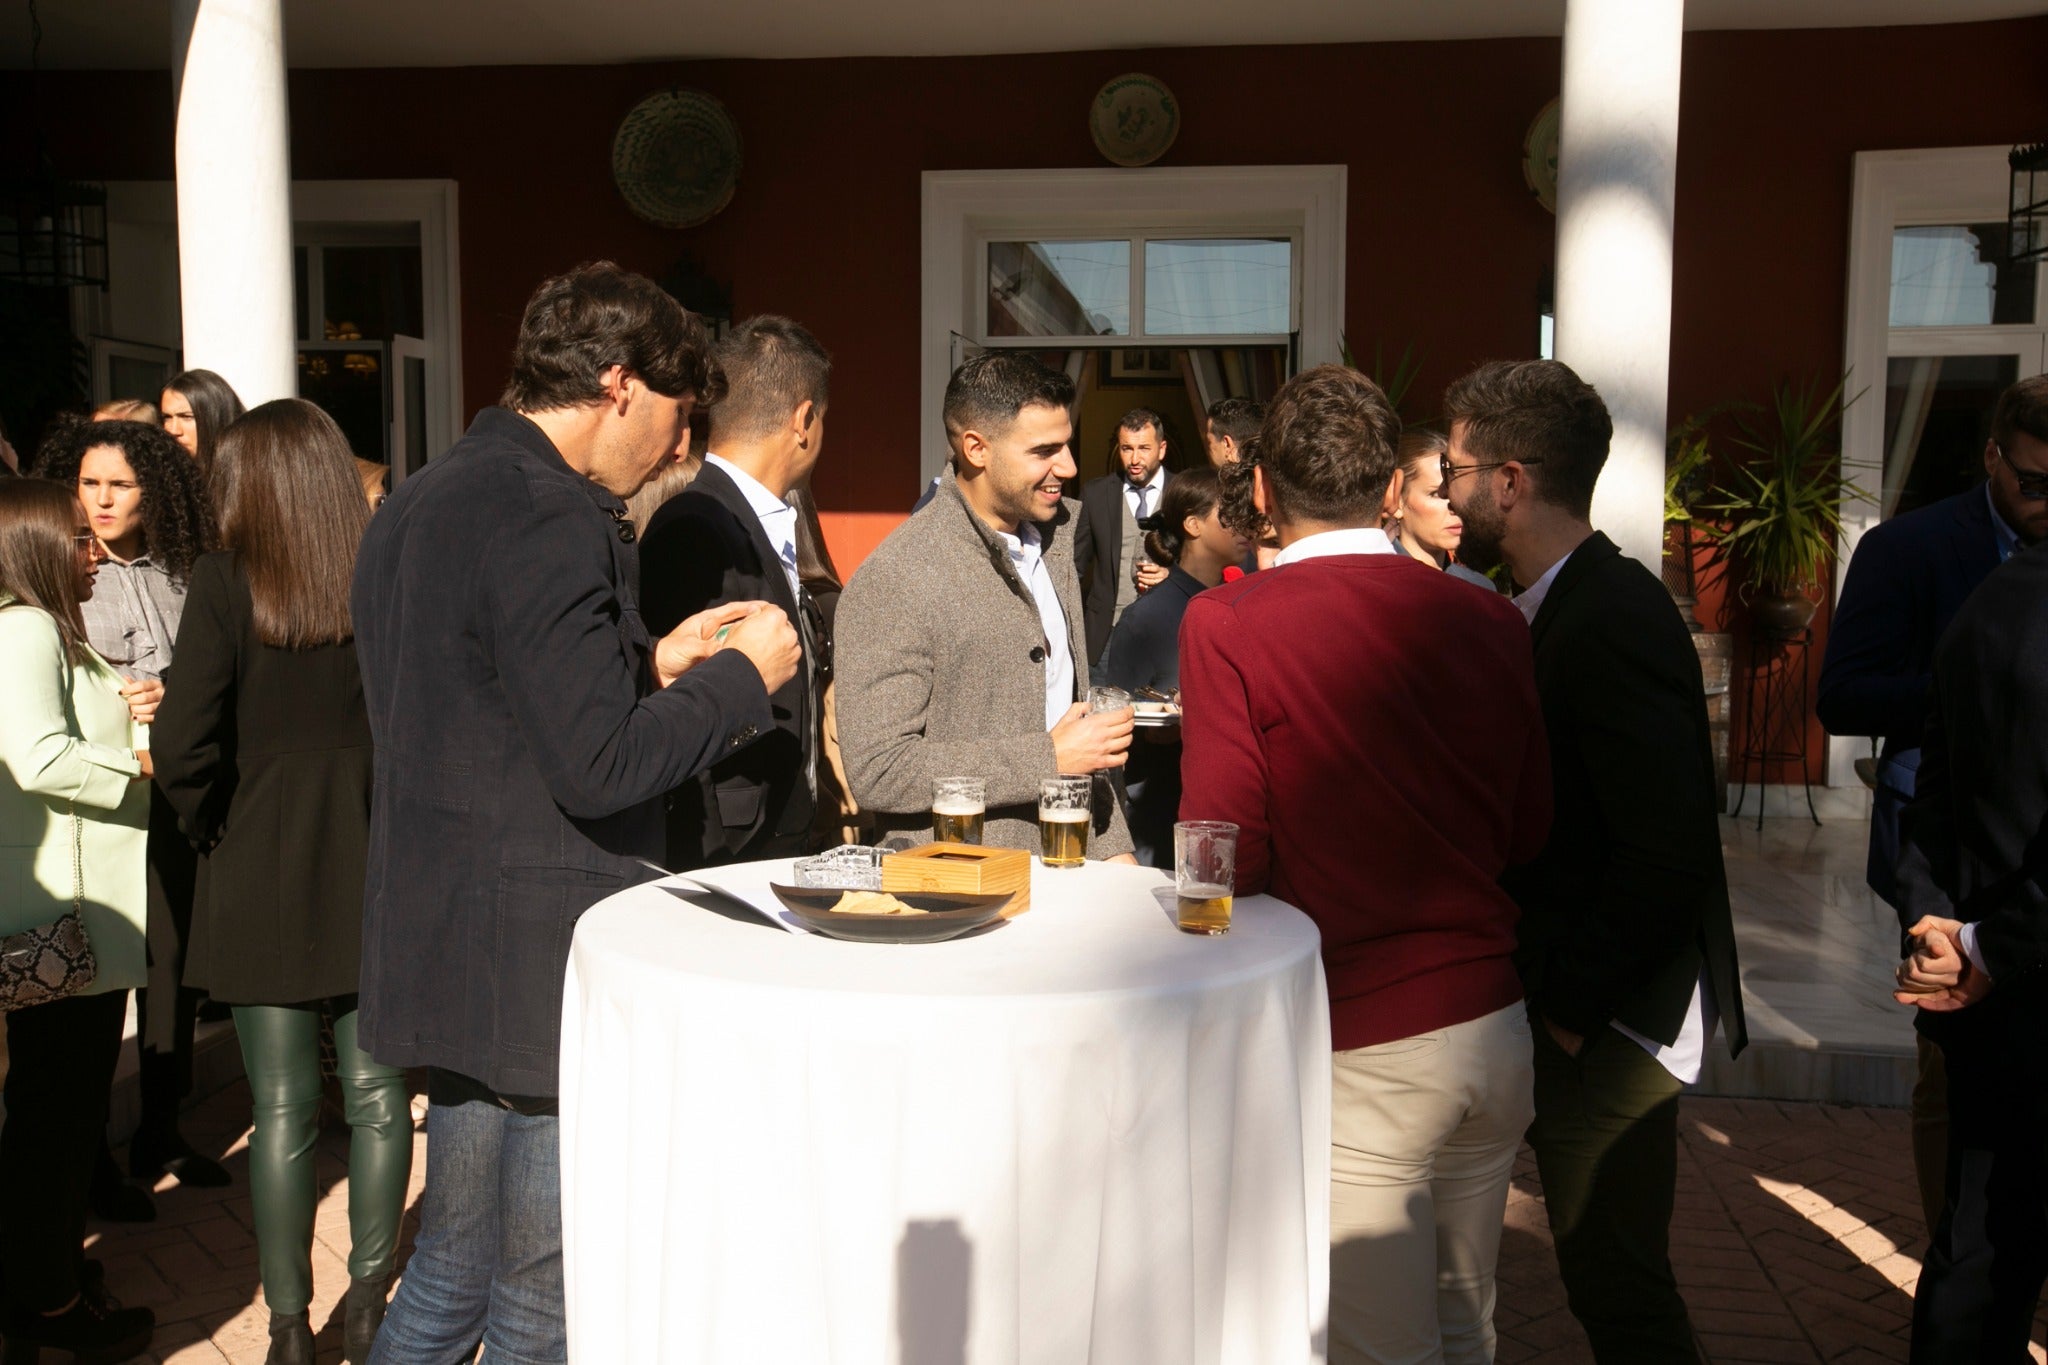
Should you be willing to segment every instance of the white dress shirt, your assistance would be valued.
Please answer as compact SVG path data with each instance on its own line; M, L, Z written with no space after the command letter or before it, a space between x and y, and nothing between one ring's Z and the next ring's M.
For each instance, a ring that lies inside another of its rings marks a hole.
M791 590L792 600L801 602L802 598L795 541L796 511L740 467L714 453L706 453L705 464L714 465L726 474L741 491L771 545L775 548Z
M1045 679L1045 710L1047 730L1057 724L1073 704L1076 675L1065 614L1042 558L1042 542L1037 527L1027 524L1015 535L998 532L1009 553L1013 568L1034 597L1046 640Z
M1154 472L1149 481L1141 486L1132 484L1125 478L1122 487L1124 498L1134 520L1139 520L1158 511L1160 504L1160 494L1167 476L1163 462Z
M1649 1052L1675 1079L1686 1084L1696 1084L1702 1069L1706 1044L1718 1022L1718 1012L1707 970L1703 967L1678 1034L1670 1046L1662 1045L1614 1021L1611 1026ZM1559 559L1527 589L1512 600L1532 625L1561 568L1572 556L1568 554Z
M1318 557L1363 554L1402 554L1385 532L1375 527L1353 527L1313 534L1294 542L1279 552L1273 566L1278 567Z

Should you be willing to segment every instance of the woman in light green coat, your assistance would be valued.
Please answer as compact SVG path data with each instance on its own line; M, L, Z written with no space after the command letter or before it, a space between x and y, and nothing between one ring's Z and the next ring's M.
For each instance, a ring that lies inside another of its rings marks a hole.
M85 1283L82 1247L91 1174L107 1122L108 1094L122 1033L126 991L144 983L149 754L139 743L118 674L88 646L78 604L91 594L100 545L72 488L22 478L0 483L0 937L49 923L78 901L99 970L86 993L7 1013L6 1120L0 1131L0 1255L5 1297L0 1327L8 1359L31 1359L44 1344L96 1359L122 1358L145 1350L154 1326L150 1310L113 1308L96 1283Z

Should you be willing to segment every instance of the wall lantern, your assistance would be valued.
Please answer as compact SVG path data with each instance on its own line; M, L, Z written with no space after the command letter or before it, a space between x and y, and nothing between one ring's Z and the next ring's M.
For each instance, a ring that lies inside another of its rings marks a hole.
M2048 141L2014 147L2010 153L2011 185L2008 248L2008 262L2017 265L2048 260Z
M106 206L104 186L59 180L45 166L42 174L31 178L0 181L0 279L31 287L96 286L105 290L108 284Z

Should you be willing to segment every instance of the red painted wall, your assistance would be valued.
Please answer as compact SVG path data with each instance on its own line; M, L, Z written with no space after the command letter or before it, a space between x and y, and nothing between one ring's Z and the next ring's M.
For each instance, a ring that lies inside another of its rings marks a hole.
M543 274L598 255L656 274L687 252L732 287L736 312L783 311L807 323L836 355L829 448L815 482L821 506L833 514L834 540L851 558L916 495L921 170L1099 165L1084 123L1089 98L1106 78L1136 68L1166 80L1185 110L1171 164L1342 163L1349 165L1347 333L1360 358L1414 344L1423 364L1411 409L1428 412L1445 384L1480 359L1534 354L1540 288L1553 254L1553 219L1526 194L1518 163L1527 123L1558 87L1559 43L1529 39L1447 43L1162 50L956 59L659 62L638 66L293 72L293 171L298 178L448 177L460 182L464 389L472 408L496 398L523 298ZM1852 153L1862 149L2014 142L2048 129L2048 17L2002 23L1883 29L1689 33L1683 66L1672 375L1673 417L1731 398L1763 398L1774 380L1840 369ZM609 182L609 141L619 119L644 94L675 81L711 90L731 107L744 136L746 166L733 204L710 224L675 234L634 219ZM67 73L44 77L40 111L57 164L78 178L167 178L171 172L170 82L163 73ZM18 166L26 151L25 80L0 89L0 158ZM1723 602L1710 597L1702 617L1728 625Z

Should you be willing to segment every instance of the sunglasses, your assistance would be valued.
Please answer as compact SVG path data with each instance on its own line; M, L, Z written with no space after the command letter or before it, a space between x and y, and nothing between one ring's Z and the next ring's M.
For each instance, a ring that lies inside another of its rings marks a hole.
M1447 497L1450 483L1459 475L1501 468L1511 464L1531 466L1543 463L1542 457L1486 462L1460 467L1452 465L1448 452L1440 455L1439 468L1444 487L1440 491Z
M2011 461L1998 443L1993 442L1993 448L2013 476L2020 495L2031 500L2048 500L2048 472L2022 470Z
M88 532L74 533L74 545L76 551L94 559L103 558L104 552L100 541L96 534Z

